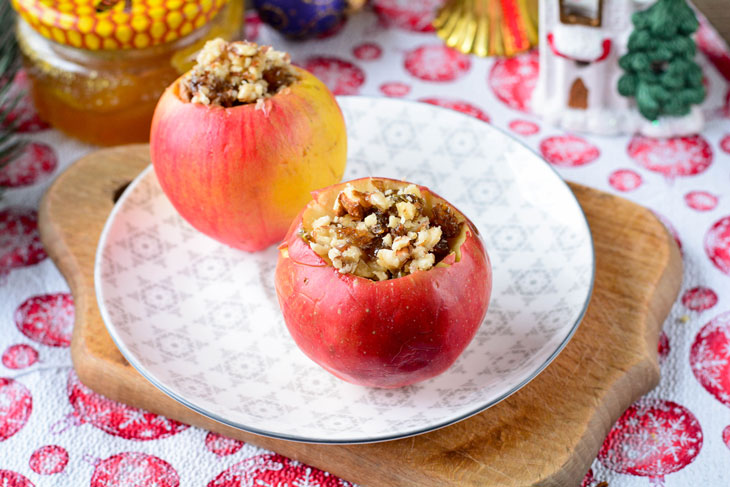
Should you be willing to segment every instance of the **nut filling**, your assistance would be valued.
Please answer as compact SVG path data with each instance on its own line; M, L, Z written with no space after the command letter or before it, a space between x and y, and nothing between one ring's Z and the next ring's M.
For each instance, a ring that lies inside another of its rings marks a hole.
M185 101L207 105L214 105L228 107L256 102L272 96L294 83L298 78L290 63L290 58L287 53L275 50L268 46L260 46L252 42L243 41L227 42L219 38L207 42L198 55L196 64L180 83L180 97Z
M404 276L420 270L429 270L453 251L449 240L461 234L463 222L447 204L437 202L429 209L419 188L413 184L397 189L384 189L382 183L374 192L360 192L348 183L338 195L332 209L332 215L325 215L313 220L310 231L305 231L302 236L315 252L344 274L349 274L380 281ZM371 181L377 186L379 181Z

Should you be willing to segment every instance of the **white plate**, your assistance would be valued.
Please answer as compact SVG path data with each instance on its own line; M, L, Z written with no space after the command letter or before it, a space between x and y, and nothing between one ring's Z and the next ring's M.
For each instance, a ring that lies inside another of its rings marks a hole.
M329 443L357 443L389 440L425 432L462 420L504 399L535 377L565 347L585 312L593 285L594 259L591 235L583 213L568 186L538 155L490 125L457 112L425 104L382 98L342 97L338 99L347 120L349 153L346 179L371 175L404 179L432 188L471 218L483 236L493 267L493 293L487 316L473 342L449 370L437 378L400 390L380 390L351 385L330 375L300 352L287 332L275 296L273 278L277 255L276 246L255 255L233 250L195 231L177 215L158 185L154 172L149 167L131 184L113 210L102 233L96 257L95 280L98 303L109 332L126 359L162 391L196 411L228 425L262 435L298 441Z

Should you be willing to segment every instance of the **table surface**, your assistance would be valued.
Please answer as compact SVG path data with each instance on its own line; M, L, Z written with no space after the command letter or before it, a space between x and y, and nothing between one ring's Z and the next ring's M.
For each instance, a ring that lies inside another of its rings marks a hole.
M710 95L704 107L710 119L701 135L667 140L576 135L546 125L529 112L528 101L538 73L538 56L531 52L509 60L478 59L447 50L433 32L417 31L428 24L428 15L415 9L439 0L417 2L374 0L375 5L396 7L388 19L369 9L354 16L334 36L307 42L288 42L249 15L247 37L291 51L293 59L322 78L335 93L401 97L445 105L472 114L517 137L546 158L566 178L629 198L654 210L682 245L686 276L680 296L664 326L660 348L663 375L658 387L631 407L613 428L583 485L642 486L726 485L730 446L730 131L727 82L720 73L730 62L730 55L715 33L704 25L698 37ZM11 185L0 202L0 485L23 486L190 486L268 485L305 487L347 485L345 481L257 448L109 401L81 385L72 371L68 348L75 310L67 286L39 244L35 215L40 197L54 176L93 147L73 141L35 119L31 104L21 107L29 121L24 125L33 144L0 175L0 184ZM721 63L719 72L709 60Z

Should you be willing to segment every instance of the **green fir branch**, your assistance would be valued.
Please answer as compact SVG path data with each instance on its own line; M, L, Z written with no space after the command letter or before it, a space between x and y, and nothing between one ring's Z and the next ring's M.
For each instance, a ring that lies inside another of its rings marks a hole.
M17 129L22 120L18 117L13 118L13 114L24 93L13 92L12 85L16 75L21 66L18 44L15 38L15 15L10 4L9 0L0 0L0 170L17 156L25 148L26 141L17 135ZM0 194L4 188L0 187Z

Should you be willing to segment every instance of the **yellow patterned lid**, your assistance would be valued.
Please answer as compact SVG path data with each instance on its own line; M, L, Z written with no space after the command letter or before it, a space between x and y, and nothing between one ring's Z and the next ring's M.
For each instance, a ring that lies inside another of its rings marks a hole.
M16 0L12 0L13 5L24 20L45 37L59 43L89 50L110 49L140 49L176 40L187 35L209 22L229 0Z

